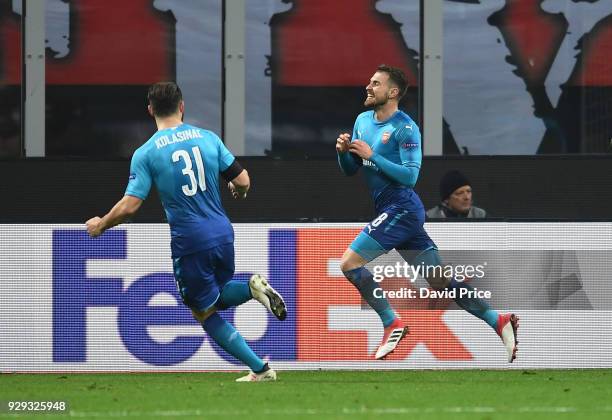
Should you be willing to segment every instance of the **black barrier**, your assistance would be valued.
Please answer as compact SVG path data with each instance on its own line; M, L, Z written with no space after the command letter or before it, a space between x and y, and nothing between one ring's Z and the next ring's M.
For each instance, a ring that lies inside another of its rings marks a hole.
M449 169L458 169L471 180L475 205L486 209L492 217L500 219L574 219L587 220L612 218L612 155L590 156L482 157L449 157L424 159L416 189L428 209L439 202L439 178ZM367 221L374 215L371 197L361 176L347 177L341 173L335 159L306 159L280 160L244 157L239 159L251 175L252 189L246 201L234 201L222 186L223 202L231 219L236 222L331 221ZM0 161L0 223L77 223L95 215L103 215L122 195L128 180L129 160L95 161L91 160L28 159ZM153 190L134 222L164 222L165 214Z

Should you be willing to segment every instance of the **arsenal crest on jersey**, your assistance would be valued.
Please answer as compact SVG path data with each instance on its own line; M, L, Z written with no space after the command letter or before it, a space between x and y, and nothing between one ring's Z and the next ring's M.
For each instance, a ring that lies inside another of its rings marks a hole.
M387 143L391 135L391 133L389 132L384 132L382 136L382 143L385 144Z

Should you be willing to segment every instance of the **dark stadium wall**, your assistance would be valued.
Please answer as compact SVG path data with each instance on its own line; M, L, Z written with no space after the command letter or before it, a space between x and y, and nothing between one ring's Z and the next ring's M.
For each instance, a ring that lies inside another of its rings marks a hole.
M492 217L502 219L611 219L612 197L612 156L575 156L425 158L416 188L427 209L437 204L439 179L449 169L459 169L472 181L475 205L486 209ZM372 201L360 175L349 177L341 175L335 160L276 160L265 158L241 158L242 165L250 171L253 187L245 202L234 201L222 186L224 204L233 222L335 221L366 221L373 216ZM129 160L102 161L45 159L0 160L0 194L2 200L0 223L80 223L95 215L103 215L123 194L128 178ZM163 222L165 217L156 194L153 190L134 222Z

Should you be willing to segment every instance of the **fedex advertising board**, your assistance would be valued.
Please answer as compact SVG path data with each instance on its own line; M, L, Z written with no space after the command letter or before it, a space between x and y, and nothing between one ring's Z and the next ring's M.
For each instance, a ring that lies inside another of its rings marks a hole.
M519 359L509 366L499 337L483 322L452 305L451 299L432 299L418 295L428 288L422 280L406 284L405 279L387 278L381 283L382 289L414 289L417 297L390 297L390 302L410 327L410 333L389 360L373 361L373 354L382 337L382 326L376 314L365 305L357 291L343 276L339 267L340 257L362 226L357 224L236 224L236 280L246 281L254 273L263 273L286 300L289 314L284 322L278 321L256 301L223 311L221 315L233 323L257 353L268 358L279 369L327 369L612 367L612 324L610 311L612 300L605 287L611 265L606 257L612 248L612 223L451 223L427 224L427 229L441 250L472 250L471 258L486 259L488 278L472 285L492 291L491 307L514 311L521 317ZM0 371L195 371L244 369L240 364L211 341L180 301L172 273L168 226L160 224L132 224L113 229L92 240L81 225L0 225ZM378 263L393 266L393 252L381 257Z

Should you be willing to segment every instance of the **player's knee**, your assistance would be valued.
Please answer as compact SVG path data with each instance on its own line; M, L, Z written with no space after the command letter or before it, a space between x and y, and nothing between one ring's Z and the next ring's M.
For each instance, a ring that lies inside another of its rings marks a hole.
M362 258L356 253L349 249L344 253L340 262L340 270L344 273L363 267L365 264Z
M347 260L341 260L340 264L340 268L343 273L345 273L359 267Z
M196 320L200 323L202 323L216 311L216 309L214 308L209 308L209 309L202 311L191 309L193 315Z

